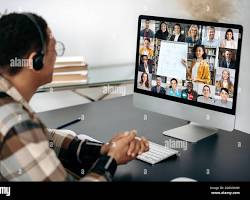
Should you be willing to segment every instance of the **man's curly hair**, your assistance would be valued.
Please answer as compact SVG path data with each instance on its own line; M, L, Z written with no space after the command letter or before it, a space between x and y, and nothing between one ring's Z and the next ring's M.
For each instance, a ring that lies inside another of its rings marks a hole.
M10 13L12 14L3 15L0 19L0 74L7 73L10 75L14 75L21 71L21 67L10 67L10 63L11 59L16 59L14 58L20 59L24 58L33 51L41 50L42 46L40 36L38 31L36 27L33 23L28 17L21 13ZM47 28L47 24L45 20L41 17L35 14L30 13L35 19L44 37L46 44L48 41Z

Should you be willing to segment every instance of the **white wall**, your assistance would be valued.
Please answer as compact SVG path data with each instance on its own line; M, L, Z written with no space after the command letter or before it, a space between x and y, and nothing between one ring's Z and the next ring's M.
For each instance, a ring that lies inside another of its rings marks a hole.
M70 0L41 0L37 1L31 0L1 0L1 7L0 12L7 8L11 11L17 10L28 11L33 11L43 16L48 22L58 40L62 40L66 46L66 55L81 55L85 56L88 63L92 66L99 66L113 64L135 63L135 53L137 29L137 19L140 14L150 14L180 17L180 13L175 11L177 8L175 1L163 0ZM170 1L172 5L168 5Z
M232 20L233 22L237 22L237 21L242 24L244 29L243 32L243 41L241 59L240 69L239 84L238 100L237 105L237 110L236 117L237 115L236 125L236 129L246 132L250 133L250 122L249 118L250 114L250 33L250 21L249 23L250 15L250 2L247 0L240 0L240 11L238 14L237 18Z

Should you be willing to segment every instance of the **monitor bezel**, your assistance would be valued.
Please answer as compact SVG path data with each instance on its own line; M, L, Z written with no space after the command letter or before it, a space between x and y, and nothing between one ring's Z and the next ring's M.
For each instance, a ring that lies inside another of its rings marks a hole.
M233 24L213 22L194 20L175 18L161 17L145 15L140 15L138 19L138 26L137 37L136 52L135 71L134 88L134 92L159 98L168 100L193 106L203 108L210 110L216 111L233 115L235 115L236 111L237 100L238 86L240 66L240 59L242 43L243 29L242 25L237 24ZM139 58L140 38L141 24L142 20L161 21L172 22L184 24L195 24L203 26L211 26L223 28L227 28L238 29L239 31L240 36L238 39L237 57L236 61L236 65L239 68L235 70L235 78L233 100L233 105L232 109L225 108L199 102L195 101L192 101L180 98L167 95L163 95L140 89L139 89L137 85L138 83L137 79L138 79L139 64L138 62Z

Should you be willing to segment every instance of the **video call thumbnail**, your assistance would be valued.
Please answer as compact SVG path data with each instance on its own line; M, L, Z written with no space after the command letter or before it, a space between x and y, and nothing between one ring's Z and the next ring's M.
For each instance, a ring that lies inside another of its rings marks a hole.
M140 41L138 67L137 88L143 90L150 91L157 94L171 96L188 100L230 109L232 109L233 105L234 90L236 70L238 70L237 62L237 50L238 46L239 30L230 28L209 26L205 26L193 24L176 23L164 21L148 20L141 20L140 34Z

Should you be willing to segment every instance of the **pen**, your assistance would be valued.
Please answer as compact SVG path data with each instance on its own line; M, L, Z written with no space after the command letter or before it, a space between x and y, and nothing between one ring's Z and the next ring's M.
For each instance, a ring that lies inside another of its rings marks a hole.
M76 123L82 120L80 119L82 118L78 118L74 120L62 125L58 127L57 128L57 129L61 129Z

